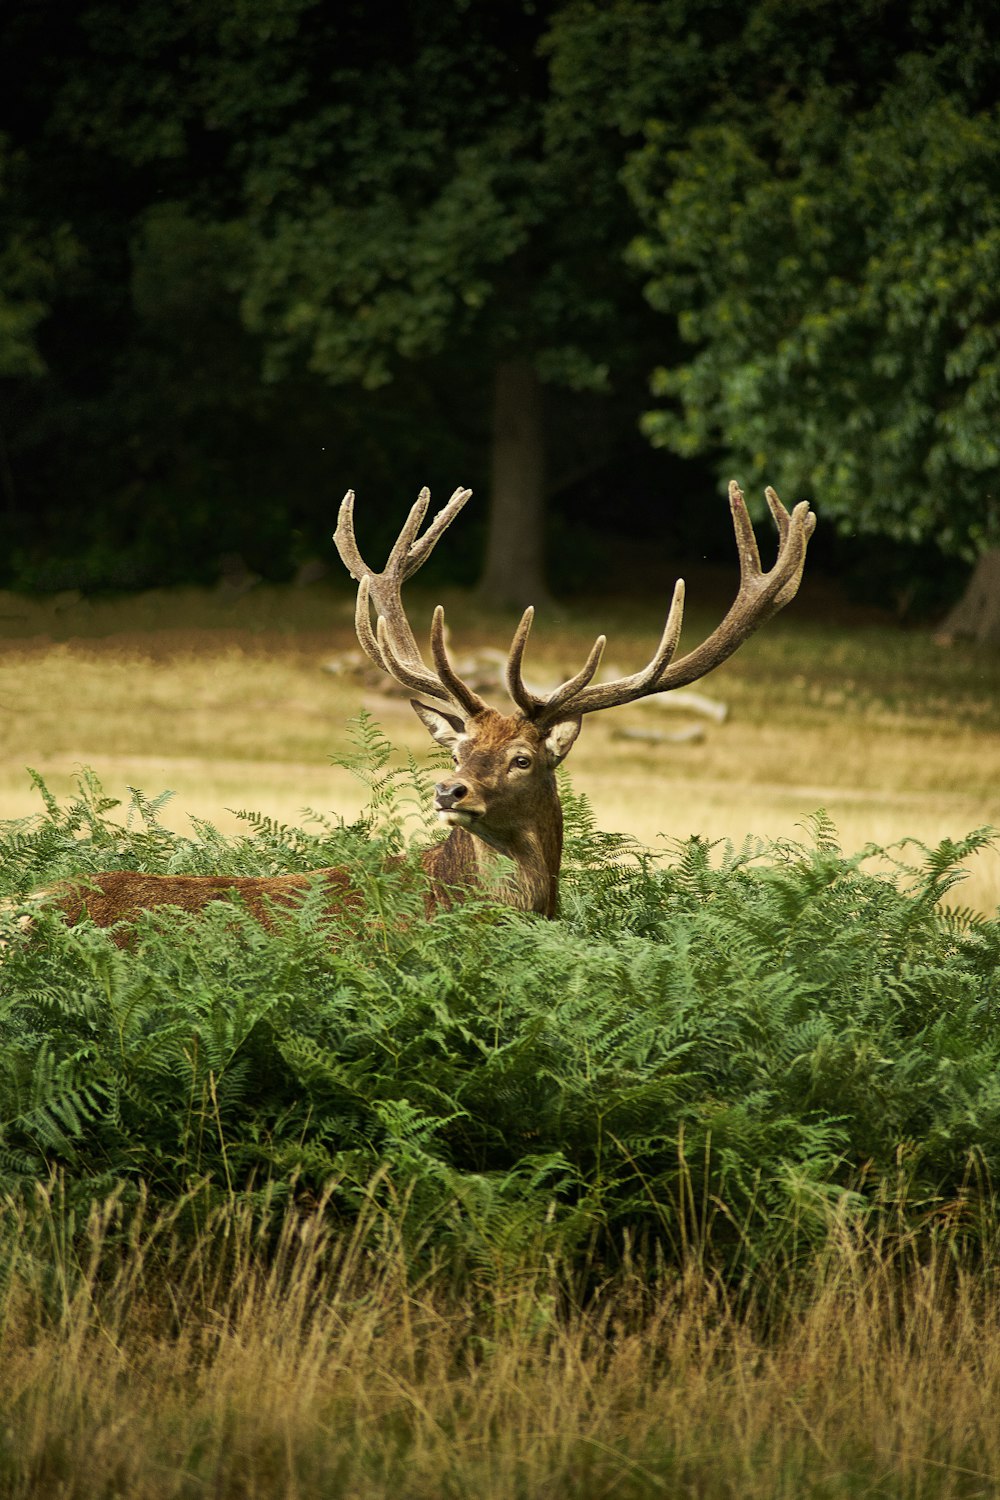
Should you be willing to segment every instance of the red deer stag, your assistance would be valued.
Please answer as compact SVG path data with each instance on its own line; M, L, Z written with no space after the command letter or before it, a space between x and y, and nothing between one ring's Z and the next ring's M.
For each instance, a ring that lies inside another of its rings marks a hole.
M764 573L741 489L732 481L729 497L740 561L740 590L721 624L698 647L674 661L682 624L684 584L677 581L661 641L648 665L635 674L610 682L595 682L606 639L599 636L580 672L543 697L526 687L521 668L534 610L527 608L515 632L507 660L507 686L516 711L509 715L489 706L456 672L446 647L443 609L436 607L429 637L433 668L424 662L402 604L401 587L419 569L472 493L459 488L421 536L431 495L423 489L392 549L384 571L376 573L363 561L354 537L354 492L344 498L334 539L343 562L357 583L356 631L363 650L379 668L416 695L411 704L433 738L453 755L454 771L436 783L434 804L440 820L451 829L447 838L424 849L420 858L429 882L428 910L447 903L463 888L495 884L490 871L500 853L513 863L503 896L513 907L551 917L556 912L562 843L562 814L554 772L576 741L584 715L693 683L727 659L754 630L792 600L798 589L815 517L804 501L789 514L770 487L765 494L779 534L778 560ZM290 906L316 877L326 878L332 912L352 902L351 875L341 867L316 872L273 877L185 876L109 872L51 889L72 923L85 912L101 927L135 918L141 910L167 904L192 912L232 893L265 925L274 906Z

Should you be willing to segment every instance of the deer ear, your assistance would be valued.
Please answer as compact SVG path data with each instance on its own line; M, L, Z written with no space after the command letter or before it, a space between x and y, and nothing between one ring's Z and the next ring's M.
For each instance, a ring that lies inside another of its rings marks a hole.
M545 748L552 766L556 766L566 757L576 740L581 728L582 720L580 717L556 722L548 732L544 741Z
M459 740L466 735L465 721L460 717L429 706L416 700L410 700L411 705L435 741L449 751L455 750Z

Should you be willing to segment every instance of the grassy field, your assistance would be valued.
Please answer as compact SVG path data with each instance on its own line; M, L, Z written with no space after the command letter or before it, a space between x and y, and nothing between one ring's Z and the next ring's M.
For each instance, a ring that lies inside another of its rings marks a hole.
M0 978L0 1497L4 1500L292 1500L341 1495L374 1500L582 1500L675 1495L717 1500L968 1500L1000 1494L1000 1253L996 1234L1000 1141L995 1014L996 923L940 917L930 902L863 875L822 847L710 877L694 857L604 882L601 869L567 875L566 920L551 924L462 908L431 924L382 917L331 942L305 907L278 933L240 927L226 911L188 928L148 923L134 951L117 950L103 933L55 925L4 955ZM165 821L185 831L189 813L246 832L226 808L251 808L296 824L305 805L354 815L367 790L329 758L349 748L348 720L366 705L401 749L425 754L427 740L405 701L329 664L354 648L349 596L321 587L245 594L173 593L112 602L0 600L2 626L0 816L39 811L28 764L61 796L87 763L111 792L177 790ZM837 821L846 849L915 837L930 844L1000 820L1000 662L841 608L816 586L703 686L731 710L695 744L641 744L615 737L619 726L670 729L693 721L649 704L594 717L572 755L573 782L592 799L599 824L644 838L788 836L820 805ZM574 670L599 627L621 671L646 661L661 624L657 605L600 605L542 622L531 674L540 680ZM512 625L449 597L456 650L504 642ZM977 855L956 900L992 912L1000 900L997 854ZM727 602L706 582L688 626L690 641L711 628Z
M355 647L351 596L322 584L299 590L261 587L241 596L183 590L94 603L69 595L42 602L0 595L0 814L11 818L39 808L24 768L34 766L61 795L81 765L90 765L116 796L135 784L151 795L170 787L177 795L166 821L183 830L191 813L232 830L232 809L250 808L293 823L307 807L354 816L364 792L348 773L329 764L348 744L347 723L363 704L373 711L398 747L425 756L430 743L403 698L386 695L354 675L332 675L323 667ZM824 806L849 849L911 837L930 843L1000 819L1000 659L970 646L939 647L926 631L902 631L890 619L848 610L808 576L798 600L701 686L730 707L722 725L645 704L593 716L568 762L574 784L591 798L600 826L634 834L645 842L700 833L713 838L792 837L803 817ZM598 629L610 635L606 659L614 670L630 671L647 660L662 623L661 603L647 600L541 612L528 667L539 681L575 671ZM507 644L513 620L481 615L467 597L445 595L456 651ZM691 645L712 628L726 606L730 577L695 579L684 640ZM1000 855L977 855L960 899L986 911L1000 904ZM702 722L705 737L692 744L646 744L616 737L622 728L675 729ZM425 623L433 600L416 591L412 615Z

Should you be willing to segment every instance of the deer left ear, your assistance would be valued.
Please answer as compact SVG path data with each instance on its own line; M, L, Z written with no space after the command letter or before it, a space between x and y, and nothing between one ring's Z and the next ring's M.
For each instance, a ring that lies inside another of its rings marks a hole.
M550 763L553 767L557 765L566 757L576 740L581 728L582 718L575 718L558 722L552 726L545 737L544 744Z
M411 705L431 735L441 746L450 751L454 751L460 739L464 737L466 730L465 721L459 717L431 707L418 701L410 699Z

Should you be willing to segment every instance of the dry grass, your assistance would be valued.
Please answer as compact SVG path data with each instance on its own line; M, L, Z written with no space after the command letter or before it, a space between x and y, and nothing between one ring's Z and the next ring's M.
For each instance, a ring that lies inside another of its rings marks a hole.
M585 1312L565 1309L564 1289L554 1269L524 1263L458 1294L440 1272L415 1280L389 1227L372 1212L353 1234L330 1235L327 1203L310 1217L285 1219L275 1255L265 1260L246 1212L222 1210L187 1251L173 1236L173 1217L149 1224L123 1219L114 1201L92 1215L78 1262L56 1242L54 1215L7 1213L5 1238L14 1260L0 1306L7 1347L0 1365L0 1490L7 1499L83 1500L111 1496L158 1500L207 1495L264 1500L334 1495L437 1499L680 1495L706 1497L986 1497L1000 1487L1000 1297L995 1284L958 1275L945 1245L921 1264L897 1247L860 1247L842 1223L832 1225L828 1247L781 1309L736 1311L719 1286L695 1268L645 1284L627 1272Z
M0 595L0 627L6 638L0 681L0 816L17 816L38 808L23 767L33 765L63 794L80 764L90 764L116 796L133 784L152 794L168 786L178 793L167 821L184 828L190 812L231 830L229 809L252 808L292 823L306 806L353 815L364 800L361 785L328 761L347 747L346 723L365 701L401 748L425 755L427 738L403 700L370 692L320 670L336 652L353 647L352 604L348 595L318 586L308 590L259 589L239 599L192 590L150 594L124 601L31 601ZM890 622L845 612L807 581L801 598L704 685L731 706L730 720L693 745L642 745L614 737L622 724L675 728L685 720L649 704L598 716L588 723L570 763L574 784L589 795L602 826L632 833L647 842L699 832L711 838L796 837L802 818L823 805L850 848L912 836L930 844L1000 818L1000 660L972 647L937 648L927 634L902 632ZM598 627L610 633L609 660L625 671L646 659L660 627L659 604L598 606L537 625L531 667L539 678L575 669ZM447 600L456 638L464 645L503 643L513 622L479 615L466 597ZM1000 855L980 855L960 898L987 911L1000 904ZM712 607L692 608L684 639L691 643L713 626L725 605L726 578ZM712 595L715 580L691 590L697 601ZM426 619L429 600L416 594L415 615Z

